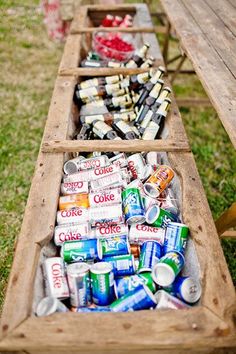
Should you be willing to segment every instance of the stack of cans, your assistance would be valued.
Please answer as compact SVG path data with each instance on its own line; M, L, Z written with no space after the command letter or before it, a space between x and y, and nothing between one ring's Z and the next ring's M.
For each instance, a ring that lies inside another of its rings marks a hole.
M130 154L120 153L110 157L105 154L96 154L92 157L80 156L65 163L57 216L57 224L54 231L54 241L59 253L55 257L47 258L43 264L46 297L39 303L36 311L38 316L48 315L57 312L65 312L70 310L76 312L122 312L147 309L172 308L177 309L186 308L200 300L201 290L199 280L190 276L180 276L185 264L185 254L189 233L189 227L183 224L174 200L171 183L175 174L171 167L163 164L158 153L151 152L146 154L140 153Z

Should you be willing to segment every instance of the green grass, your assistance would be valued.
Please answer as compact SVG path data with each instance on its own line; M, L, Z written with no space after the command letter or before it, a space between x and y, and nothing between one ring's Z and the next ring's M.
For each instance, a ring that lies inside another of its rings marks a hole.
M44 127L53 87L63 47L48 40L42 21L42 16L38 10L38 0L21 0L20 5L18 1L0 0L0 13L1 17L0 32L0 91L1 103L0 156L0 185L1 189L0 212L0 226L1 230L0 245L0 309L2 304L8 277L12 262L14 247L14 241L19 232L36 159ZM218 217L233 201L235 197L235 186L236 154L222 126L213 109L193 108L181 110L184 122L207 196L214 218ZM178 96L204 96L204 92L199 82L195 76L183 76L178 78L174 86L175 92ZM236 283L235 242L224 241L223 246L226 258L233 278ZM172 41L174 53L176 49L176 42ZM162 43L163 38L159 37Z

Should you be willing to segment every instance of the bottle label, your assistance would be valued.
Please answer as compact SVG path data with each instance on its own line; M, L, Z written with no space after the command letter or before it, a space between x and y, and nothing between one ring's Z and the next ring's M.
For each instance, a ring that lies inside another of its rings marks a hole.
M154 98L157 98L159 95L162 88L162 83L158 83L160 82L156 83L152 90L151 91L149 95L150 96Z
M102 139L103 139L106 134L110 131L112 130L109 126L102 121L97 121L99 122L96 122L93 128L93 132L99 137Z
M128 68L137 68L137 64L133 61L135 60L130 60L125 66Z
M93 67L101 67L101 66L100 62L85 61L84 64L84 66Z
M148 125L151 119L153 114L152 110L149 110L142 121L141 126L142 128L146 128Z
M117 122L116 121L116 126L125 134L130 132L131 130L128 124L121 120Z
M161 104L164 100L169 94L169 91L165 89L163 89L159 96L157 100L157 102Z
M117 84L113 84L107 85L106 84L105 89L108 95L112 95L115 91L116 92L120 90L120 85L116 83Z
M88 124L92 124L92 122L96 120L103 121L105 120L103 115L102 114L100 115L96 115L86 116L85 119L85 123Z
M116 75L112 76L108 76L105 78L106 84L113 84L118 82L119 80L120 82L120 78L119 75Z
M149 73L142 73L137 75L137 79L138 83L143 84L147 82L149 78Z
M159 125L156 123L151 121L145 130L143 136L142 135L142 140L154 140L156 136L159 129Z
M89 88L93 86L98 86L99 84L97 79L95 77L94 79L88 80L85 81L80 83L80 85L81 89L85 89Z
M97 91L96 87L89 87L89 88L82 90L79 91L79 95L82 100L90 97L96 96L98 95L98 91Z
M116 62L108 62L107 66L110 67L117 68L122 66L120 63Z

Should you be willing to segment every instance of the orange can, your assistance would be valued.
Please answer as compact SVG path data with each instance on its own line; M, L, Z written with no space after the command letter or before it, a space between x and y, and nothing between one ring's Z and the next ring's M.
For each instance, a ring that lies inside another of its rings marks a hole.
M130 244L130 249L131 253L135 258L139 258L140 254L140 246L137 244Z
M166 188L170 183L174 176L174 171L168 166L164 165L160 165L153 175L151 175L145 183L144 186L144 192L149 196L155 198L159 196Z
M81 194L76 194L64 196L61 196L59 199L59 210L68 210L74 208L82 207L87 208L89 207L88 193L79 193Z

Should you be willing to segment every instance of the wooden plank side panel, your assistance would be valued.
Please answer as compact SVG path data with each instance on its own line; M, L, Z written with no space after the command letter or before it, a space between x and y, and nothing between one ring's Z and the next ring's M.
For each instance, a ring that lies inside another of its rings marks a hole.
M229 1L225 1L222 4L222 0L205 0L208 5L214 12L224 23L232 33L236 36L236 13L235 9Z
M27 320L0 343L0 350L16 350L20 348L28 352L40 349L44 351L52 352L65 351L70 347L70 352L84 353L89 352L115 353L123 350L126 353L141 353L166 349L173 350L188 349L189 351L193 348L201 349L203 351L210 348L223 348L227 347L231 348L235 347L235 338L227 325L209 311L202 308L195 308L191 310L181 310L177 311L169 310L157 312L155 311L142 311L130 313L102 314L77 314L73 313L59 314L37 319L32 317ZM81 334L81 328L84 335L78 335L78 330Z
M179 2L174 2L170 0L161 0L170 21L176 32L182 47L190 60L209 97L221 120L223 125L229 136L233 145L236 147L236 110L235 87L235 83L232 79L232 75L225 67L221 60L216 60L217 54L211 44L206 39L200 28L195 25L188 11Z
M222 59L225 66L225 70L229 70L232 74L234 79L236 78L236 38L220 18L212 11L211 7L208 6L205 1L201 0L197 2L189 0L181 0L184 6L188 9L196 23L199 26L209 42L211 43L220 58Z

